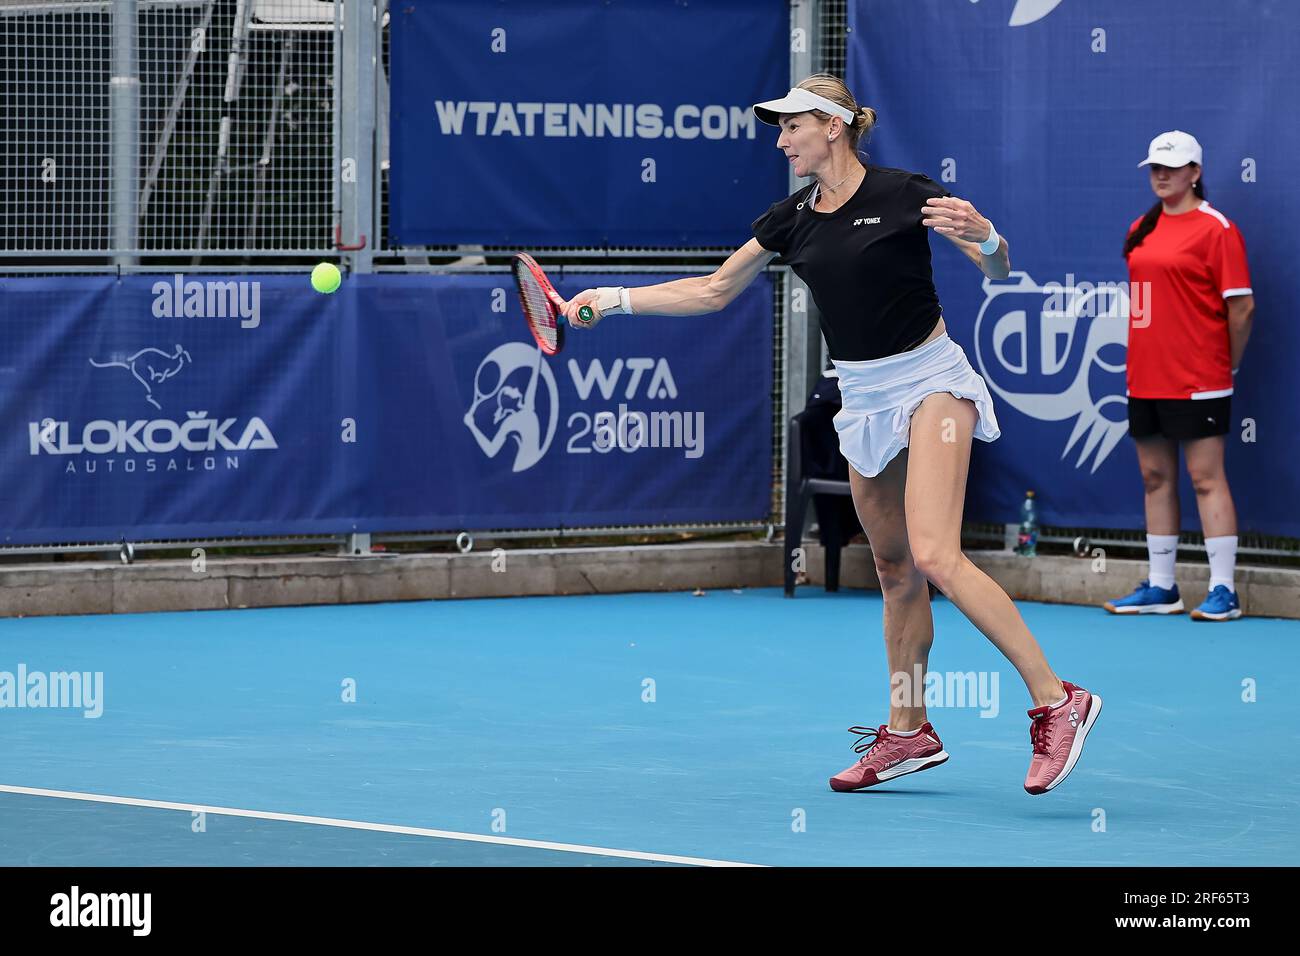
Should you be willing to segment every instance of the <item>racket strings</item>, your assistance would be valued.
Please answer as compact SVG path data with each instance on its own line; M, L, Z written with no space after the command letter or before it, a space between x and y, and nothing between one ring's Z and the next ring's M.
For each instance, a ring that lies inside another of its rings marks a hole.
M526 267L521 266L516 269L516 278L521 298L521 303L527 318L534 330L549 346L554 346L558 337L552 303L536 278Z

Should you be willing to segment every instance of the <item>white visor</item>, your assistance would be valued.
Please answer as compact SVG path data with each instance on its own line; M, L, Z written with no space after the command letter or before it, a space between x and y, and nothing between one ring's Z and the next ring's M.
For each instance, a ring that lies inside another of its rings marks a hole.
M779 126L780 114L795 114L817 109L840 118L846 123L852 123L855 115L849 110L813 92L800 88L792 88L785 97L753 105L753 111L759 120L768 125Z

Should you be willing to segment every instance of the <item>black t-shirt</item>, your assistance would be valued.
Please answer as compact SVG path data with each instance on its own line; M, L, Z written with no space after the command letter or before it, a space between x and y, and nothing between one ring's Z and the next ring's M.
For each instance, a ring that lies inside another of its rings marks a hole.
M753 225L753 234L763 248L778 253L809 288L821 314L821 327L831 357L841 361L863 361L897 354L923 341L937 324L941 311L932 276L930 244L920 208L931 198L951 195L949 191L923 174L868 165L866 175L851 199L830 213L813 211L811 204L796 208L812 194L813 184L774 204Z

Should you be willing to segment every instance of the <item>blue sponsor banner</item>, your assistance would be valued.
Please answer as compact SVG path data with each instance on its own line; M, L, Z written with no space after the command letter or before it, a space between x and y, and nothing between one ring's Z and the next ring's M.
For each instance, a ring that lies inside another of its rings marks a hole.
M334 296L315 296L303 277L187 275L0 280L0 422L0 514L4 544L362 531L522 528L767 519L771 494L773 289L762 276L722 314L705 318L610 317L594 330L573 332L559 357L542 357L526 330L508 274L467 276L369 276L349 278ZM564 276L556 285L565 296L598 284L647 284L646 275Z
M392 9L390 239L405 244L482 243L500 245L738 245L749 239L748 224L787 189L786 163L775 147L776 131L756 122L751 104L781 95L788 89L789 19L787 0L649 0L465 3L460 0L407 0Z
M869 147L873 163L923 171L978 207L1008 239L1014 273L1004 282L986 281L949 242L934 236L935 275L948 327L991 386L1003 432L998 442L974 446L967 510L969 520L1014 521L1026 489L1037 491L1043 518L1048 524L1141 528L1145 524L1142 482L1127 425L1125 371L1129 300L1128 273L1121 252L1128 226L1156 202L1141 161L1153 136L1173 128L1191 132L1203 144L1207 199L1241 228L1247 246L1257 311L1233 402L1225 462L1242 530L1300 536L1300 475L1293 463L1300 407L1292 387L1292 358L1300 349L1300 327L1288 315L1300 295L1300 273L1289 260L1299 199L1286 178L1300 147L1300 126L1277 122L1275 106L1300 85L1300 66L1291 40L1300 28L1300 6L1235 0L988 0L975 4L935 0L853 0L847 78L859 101L880 111L880 126ZM1195 495L1184 467L1180 479L1182 526L1200 528Z

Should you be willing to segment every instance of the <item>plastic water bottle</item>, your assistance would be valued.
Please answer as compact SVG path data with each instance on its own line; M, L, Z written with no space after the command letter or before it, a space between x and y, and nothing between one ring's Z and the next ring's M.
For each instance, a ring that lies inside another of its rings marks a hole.
M1038 538L1038 525L1036 511L1034 491L1029 490L1021 507L1021 516L1016 553L1028 557L1036 556L1036 546Z

